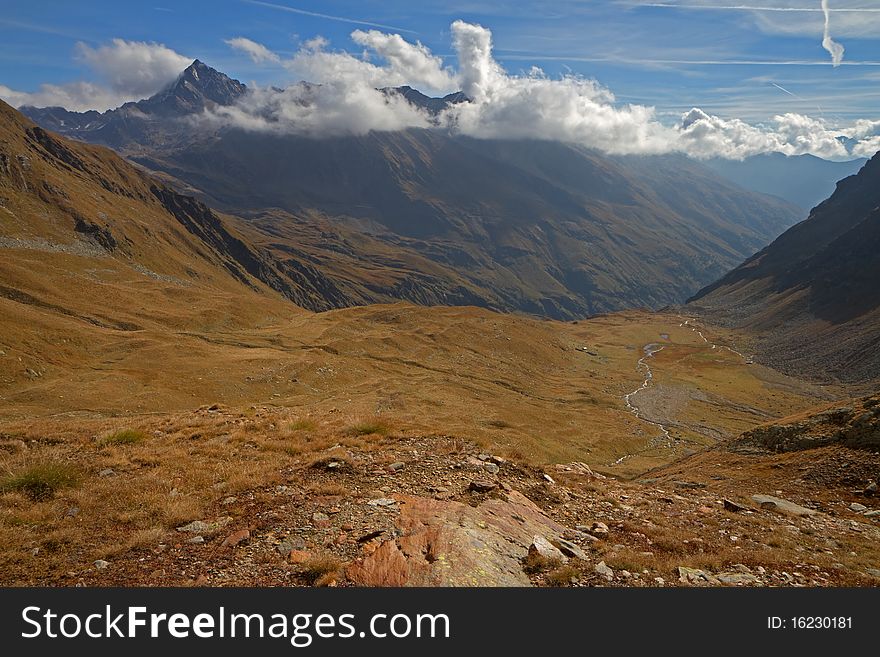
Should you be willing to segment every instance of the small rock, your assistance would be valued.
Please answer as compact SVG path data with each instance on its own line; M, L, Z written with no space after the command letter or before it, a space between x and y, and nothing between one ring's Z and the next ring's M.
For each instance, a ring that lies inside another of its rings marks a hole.
M797 516L808 516L817 515L817 511L803 507L787 500L777 497L766 495L752 495L752 500L759 504L762 509L773 510L785 514Z
M605 523L597 521L593 523L589 531L593 536L600 538L606 537L609 532L609 528Z
M367 503L367 505L375 507L387 507L395 505L397 501L391 498L384 497L370 500Z
M205 541L204 537L200 535L196 535L186 540L186 543L191 544L201 544L205 542Z
M866 511L867 507L864 505L856 502L852 502L849 507L852 511L859 513Z
M180 527L177 527L177 531L192 533L210 533L218 530L233 521L231 517L226 517L224 518L220 518L213 521L207 521L197 520Z
M753 575L748 573L732 572L722 572L715 577L722 583L730 585L743 585L756 584L759 582L758 578Z
M494 482L482 480L473 480L469 486L469 490L476 492L488 492L494 490L498 485Z
M880 510L868 510L870 511L866 511L862 514L866 517L875 517L880 516Z
M869 575L878 578L880 578L880 569L871 568L867 568L865 572Z
M595 566L594 571L601 576L605 577L609 581L613 579L614 573L612 569L606 565L604 561L601 561Z
M401 462L396 462L389 465L388 469L393 472L397 472L404 469L405 465L405 463Z
M113 476L115 475L115 471L111 468L107 468L102 470L98 473L99 477L104 477Z
M102 560L99 559L94 562L94 565L97 570L102 570L106 569L109 565L109 562Z
M224 505L228 505L233 504L237 502L238 498L234 496L227 496L222 500L222 504Z
M233 533L226 537L221 544L221 547L233 547L244 541L248 540L250 537L250 532L246 528Z
M747 508L731 500L725 498L723 501L723 506L725 510L733 512L738 512L745 511Z
M575 544L565 539L560 538L558 541L560 551L567 556L586 561L588 558L587 554L579 547Z
M288 541L283 541L276 546L276 550L284 557L287 557L294 548L292 543Z
M875 495L878 491L878 484L875 482L870 482L865 488L863 492L866 496L871 496Z
M72 507L67 510L65 517L73 518L77 516L78 515L80 511L79 507Z
M483 469L492 474L497 474L500 470L499 466L494 463L490 462L483 463Z
M545 473L543 476L544 480L553 485L555 484L555 481L550 475Z
M529 548L529 554L532 555L536 554L544 558L564 563L568 561L567 557L557 548L541 535L534 535L532 544Z

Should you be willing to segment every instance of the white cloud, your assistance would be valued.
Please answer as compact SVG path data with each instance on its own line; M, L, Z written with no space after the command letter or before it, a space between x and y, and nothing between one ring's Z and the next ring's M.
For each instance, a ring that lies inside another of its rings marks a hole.
M164 45L152 42L137 42L114 38L111 43L95 48L82 43L77 44L78 56L116 92L133 97L146 97L158 91L175 79L193 60L178 53Z
M25 105L46 106L61 106L73 111L81 111L91 109L104 110L117 107L127 101L148 97L172 82L193 60L181 55L161 44L113 39L111 43L95 48L82 43L76 45L77 58L88 66L99 78L99 82L77 81L61 85L44 84L35 92L23 92L0 86L0 97L16 107Z
M225 43L235 50L242 52L250 57L253 62L258 64L267 63L280 63L281 60L278 54L273 52L265 46L250 39L243 37L236 37L225 41Z
M293 73L310 82L326 84L366 85L375 88L398 86L409 84L428 92L447 92L457 88L457 81L453 73L443 67L441 58L432 55L426 47L417 42L413 44L406 41L398 34L386 34L373 30L366 32L357 29L351 35L353 40L365 49L360 57L344 51L330 51L326 40L320 37L306 41L298 52L283 64ZM378 58L380 63L373 63L373 58Z

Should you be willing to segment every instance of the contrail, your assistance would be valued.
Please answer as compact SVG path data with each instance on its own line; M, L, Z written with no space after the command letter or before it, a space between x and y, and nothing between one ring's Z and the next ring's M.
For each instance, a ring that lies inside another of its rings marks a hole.
M776 83L772 82L770 82L770 84L778 89L783 92L787 94L796 98L800 98L798 95L786 89L780 85Z
M824 34L822 44L823 48L827 50L831 56L834 68L839 66L843 58L845 50L843 46L832 39L830 35L830 12L828 0L821 0L821 7L824 14Z

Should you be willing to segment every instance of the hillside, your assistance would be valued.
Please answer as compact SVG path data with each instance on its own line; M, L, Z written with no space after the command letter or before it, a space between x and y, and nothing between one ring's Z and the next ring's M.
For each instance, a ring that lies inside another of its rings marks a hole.
M754 331L756 352L764 361L797 375L829 376L853 383L876 381L880 363L877 346L880 341L880 295L876 283L880 276L880 159L876 155L855 175L841 181L833 195L814 209L809 218L787 231L770 245L691 299L688 306L719 323Z

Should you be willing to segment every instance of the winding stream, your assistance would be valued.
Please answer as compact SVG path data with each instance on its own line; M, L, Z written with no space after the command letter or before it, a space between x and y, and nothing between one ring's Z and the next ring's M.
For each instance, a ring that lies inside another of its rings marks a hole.
M645 370L645 378L640 387L624 396L624 400L628 409L632 413L639 419L647 423L660 429L664 437L668 440L672 440L672 437L667 427L663 424L650 419L641 414L640 410L632 402L632 398L640 392L648 388L653 379L653 372L647 361L657 353L666 347L658 343L649 343L643 347L644 355L637 361L637 370ZM627 454L614 461L613 465L617 465L635 454Z
M637 361L637 370L644 370L645 377L640 387L627 394L623 398L629 411L639 419L659 429L668 442L673 440L669 430L663 423L652 420L644 416L639 409L633 402L633 398L639 393L648 388L653 380L653 372L648 362L655 354L664 349L665 345L657 343L649 343L643 347L644 355ZM691 320L685 319L678 326L689 328L697 334L705 344L709 345L713 349L725 349L743 359L746 364L751 364L752 360L733 348L723 345L718 345L709 341L699 328L690 324ZM637 454L626 454L615 461L610 465L617 465ZM656 439L652 439L651 444L643 451L648 451L656 447ZM668 339L668 335L662 334L663 338Z

